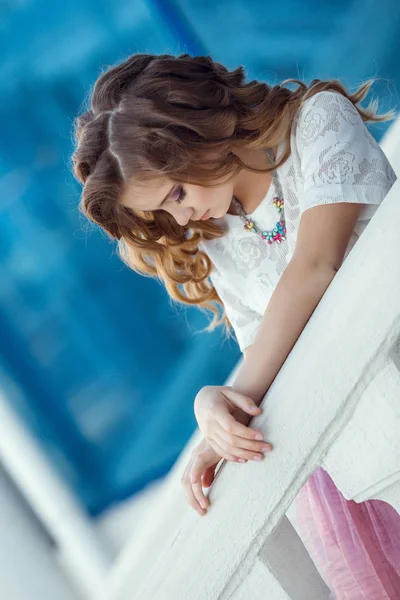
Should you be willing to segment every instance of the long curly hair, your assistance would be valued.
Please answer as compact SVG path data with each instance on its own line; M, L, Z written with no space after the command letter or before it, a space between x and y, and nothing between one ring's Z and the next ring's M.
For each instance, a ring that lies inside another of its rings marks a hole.
M320 91L329 90L341 93L355 105L363 121L385 121L395 117L393 111L378 116L376 99L366 109L356 105L366 97L375 80L367 80L351 95L338 80L313 80L309 86L296 79L287 79L280 85L271 86L258 80L246 81L242 65L231 71L209 56L171 55L156 55L140 53L130 56L123 62L104 71L96 81L85 111L74 120L74 136L76 144L72 158L74 176L84 185L79 208L88 219L98 225L113 239L118 240L118 253L122 261L135 271L146 276L160 278L173 300L212 311L214 318L206 330L211 330L224 322L229 337L232 329L221 301L209 277L213 267L210 258L198 247L201 241L223 236L224 232L213 220L190 222L182 228L167 211L149 212L129 209L120 202L126 182L132 177L145 181L157 177L168 177L174 182L210 186L227 181L243 168L256 172L269 172L281 166L290 156L290 135L292 121L304 101ZM274 148L286 138L286 150L278 161L262 171L246 165L231 150L234 143L237 148L259 149ZM299 85L294 91L284 87L291 82Z

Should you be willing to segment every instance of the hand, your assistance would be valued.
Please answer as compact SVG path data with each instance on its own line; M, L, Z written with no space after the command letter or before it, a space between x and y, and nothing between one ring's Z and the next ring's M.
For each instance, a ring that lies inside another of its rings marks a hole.
M203 438L202 442L195 447L192 453L191 458L185 470L181 480L184 489L184 493L189 505L199 512L200 515L205 514L209 502L201 487L210 487L214 479L216 466L222 459Z
M199 427L203 434L205 439L218 455L228 460L236 462L245 462L249 459L259 460L264 458L263 451L269 451L273 448L268 442L262 441L262 432L242 424L234 417L238 415L238 409L253 416L260 414L261 410L252 399L235 391L229 386L206 386L200 390L196 397L194 407L195 414ZM256 441L256 435L261 437L261 441ZM257 455L261 459L255 459Z

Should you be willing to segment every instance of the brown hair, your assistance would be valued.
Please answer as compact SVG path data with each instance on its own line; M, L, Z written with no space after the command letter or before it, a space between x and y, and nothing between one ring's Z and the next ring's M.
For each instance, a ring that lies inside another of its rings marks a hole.
M77 117L74 124L76 147L72 157L74 174L83 185L80 208L83 213L118 242L119 257L135 272L161 279L173 300L213 311L215 317L207 329L211 330L225 322L226 332L230 333L229 322L220 299L209 278L212 268L211 260L199 247L200 241L223 236L223 232L213 220L190 222L183 228L165 211L148 212L131 210L120 203L125 182L134 177L141 180L167 176L173 181L208 186L227 181L245 167L256 172L268 172L282 165L290 155L290 135L292 121L303 101L321 91L329 90L341 93L355 105L363 121L384 121L394 118L394 112L376 115L376 100L365 109L357 105L368 94L374 79L365 82L351 95L338 80L315 80L308 86L296 79L285 80L282 84L272 86L255 80L246 82L243 67L230 70L208 56L135 54L120 64L109 68L97 79L92 92L90 108ZM233 145L252 149L273 148L286 138L286 149L279 161L263 171L249 167L230 151ZM299 85L295 91L283 87L290 81ZM223 308L220 320L216 304Z

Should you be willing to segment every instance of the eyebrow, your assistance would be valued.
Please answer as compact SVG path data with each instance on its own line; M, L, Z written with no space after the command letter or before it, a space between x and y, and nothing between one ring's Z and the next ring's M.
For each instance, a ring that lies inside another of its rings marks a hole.
M166 202L171 195L176 186L176 184L173 185L173 186L165 197L161 203L158 207L159 209Z

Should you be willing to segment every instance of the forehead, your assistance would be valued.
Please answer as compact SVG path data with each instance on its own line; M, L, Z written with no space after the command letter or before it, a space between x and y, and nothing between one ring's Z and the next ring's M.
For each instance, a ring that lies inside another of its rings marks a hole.
M166 177L152 177L154 178L140 179L133 178L126 182L123 195L122 194L121 202L123 205L133 209L146 210L156 209L171 189L173 182Z

